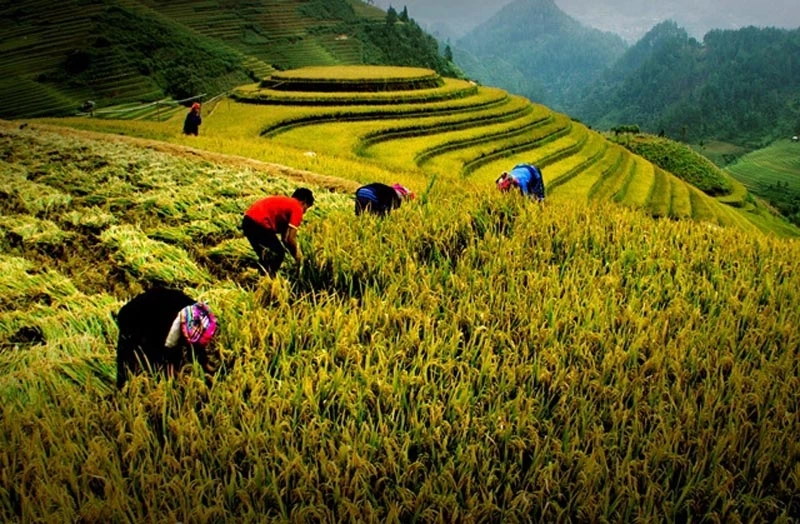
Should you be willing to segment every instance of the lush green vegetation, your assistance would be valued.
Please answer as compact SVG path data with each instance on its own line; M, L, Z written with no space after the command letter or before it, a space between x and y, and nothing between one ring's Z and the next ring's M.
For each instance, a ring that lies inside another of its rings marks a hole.
M498 86L560 110L569 111L580 102L586 89L600 74L625 52L626 46L621 37L584 26L564 13L552 0L528 0L509 3L489 20L458 41L456 56L468 75L488 85Z
M727 521L788 521L798 517L800 406L799 398L800 246L795 242L689 220L657 220L606 200L581 201L565 188L620 174L647 173L653 180L681 182L576 123L565 138L584 145L544 170L550 178L602 152L592 165L556 187L545 206L474 187L492 186L477 171L466 180L443 171L423 202L405 204L387 220L353 216L347 180L333 194L309 180L319 199L299 234L306 257L301 268L288 264L275 279L259 279L249 268L249 249L237 230L241 210L263 194L291 191L299 181L278 176L286 169L201 151L205 148L298 164L303 154L258 137L257 130L280 107L224 103L209 117L201 137L164 136L193 148L28 125L0 124L0 174L3 191L0 231L0 463L0 516L1 520L117 521L290 520L361 521L560 520L615 521L706 518ZM130 295L153 283L170 283L209 303L220 319L218 372L210 388L195 369L173 382L139 376L121 394L113 391L116 328L112 315ZM317 153L315 169L330 175L340 167L349 180L394 180L398 175L341 150L337 156ZM85 121L83 126L114 126L144 135L177 123ZM421 192L432 174L409 170L401 181ZM711 207L716 203L695 189L699 202Z
M800 132L800 52L800 30L749 27L736 30L713 30L700 43L670 20L657 25L630 49L619 39L586 28L564 13L550 0L512 2L490 20L457 43L456 58L469 75L487 84L499 86L561 110L596 128L607 129L623 124L637 124L645 131L690 143L727 142L753 150ZM739 153L726 151L715 162L729 164Z
M800 225L800 144L787 140L780 140L766 148L754 152L744 156L727 168L730 173L739 180L753 193L765 199L796 225Z
M163 105L134 108L131 103L151 102L167 98L182 99L205 94L204 101L250 80L266 78L277 69L289 69L302 66L369 63L426 67L447 76L461 76L459 69L439 53L438 44L406 14L390 23L387 14L358 0L277 0L266 2L247 0L197 2L193 0L65 0L56 6L44 0L26 0L0 4L0 68L0 118L76 114L88 99L94 101L98 116L123 115L128 118L162 118L167 108Z
M572 112L583 120L599 127L608 127L621 123L637 123L646 131L654 133L664 132L672 138L694 142L716 139L754 148L764 147L776 139L792 136L800 130L800 99L796 96L800 85L800 31L750 27L737 30L717 30L709 32L700 43L672 22L664 22L654 28L621 58L604 78L592 84L592 93L587 95L582 106L576 106Z
M234 50L188 30L184 26L158 14L133 5L89 3L68 0L54 10L52 3L45 6L39 1L16 2L0 10L0 25L9 38L4 41L5 49L0 62L0 68L10 81L3 93L3 106L0 111L2 116L25 116L41 114L74 114L87 99L94 99L97 108L114 104L155 100L168 96L180 99L205 93L215 93L249 80L245 57ZM26 94L13 89L17 81L33 91L46 89L64 101L56 107L34 100L20 105Z
M63 71L39 77L44 81L56 86L76 86L87 89L104 74L110 74L101 65L110 64L130 68L151 80L163 94L178 99L185 99L204 93L215 94L227 89L232 85L246 82L251 79L244 73L242 56L207 39L199 37L178 24L163 18L113 6L102 11L96 16L92 44L85 49L74 51L68 55ZM117 97L117 102L126 101Z
M609 139L624 146L628 149L684 180L711 196L726 195L732 193L733 185L729 176L707 159L690 148L678 142L666 138L640 134L623 133L606 135Z
M452 77L463 77L463 73L457 65L440 54L439 45L435 38L425 33L415 21L409 17L406 9L400 17L390 6L387 13L386 24L362 24L356 27L359 37L370 44L364 51L363 63L378 64L408 65L432 69L445 76Z
M701 143L695 144L691 144L691 147L718 166L724 167L732 163L738 158L749 152L749 150L731 143L714 140L705 140Z

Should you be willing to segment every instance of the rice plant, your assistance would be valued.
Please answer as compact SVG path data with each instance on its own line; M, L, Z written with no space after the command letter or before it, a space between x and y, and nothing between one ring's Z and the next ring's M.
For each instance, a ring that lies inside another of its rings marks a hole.
M6 126L1 151L15 151L15 169L3 172L3 182L35 168L42 152L58 149L62 165L81 164L81 170L47 168L37 181L68 197L64 213L42 214L41 206L3 216L4 235L18 228L30 238L47 226L71 235L79 257L4 243L0 261L0 521L206 521L314 520L337 521L619 521L644 520L793 521L800 515L800 400L796 393L800 384L800 243L736 227L722 228L707 222L660 220L603 199L550 198L542 207L513 194L477 193L456 177L427 178L416 170L396 172L367 163L319 155L323 174L348 175L333 190L272 171L192 159L134 145L47 130L32 134ZM142 286L165 282L209 303L219 319L217 371L210 386L199 369L187 369L175 379L137 375L121 393L114 389L115 311ZM311 186L318 198L298 233L305 259L300 266L288 262L274 278L249 274L254 256L236 228L242 209L261 195L290 192L299 182ZM427 196L402 205L387 219L353 215L351 190L359 181L397 178ZM598 159L596 168L609 186L586 182L582 187L624 196L625 176L643 168L636 160ZM235 145L268 157L251 142L199 137L197 144ZM89 291L82 271L104 271L107 289ZM690 189L691 214L703 215L709 197ZM276 148L276 159L302 159L302 151ZM627 182L634 198L651 187ZM83 182L69 184L64 173L78 171ZM681 209L673 192L670 211ZM575 166L565 159L562 175Z

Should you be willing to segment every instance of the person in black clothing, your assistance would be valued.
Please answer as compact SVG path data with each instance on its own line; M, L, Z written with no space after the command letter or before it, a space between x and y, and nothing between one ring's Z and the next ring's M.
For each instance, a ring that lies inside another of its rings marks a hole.
M187 115L184 122L183 131L184 134L198 136L199 128L202 122L200 111L201 107L200 103L194 102L190 111Z
M368 212L380 216L384 216L394 209L398 208L404 200L414 199L415 195L409 189L399 184L395 184L391 186L380 183L373 183L360 187L355 194L355 214L358 216L364 212Z
M121 308L116 318L119 331L117 350L117 387L121 389L127 381L130 374L147 370L165 373L172 377L193 356L207 373L212 373L208 361L207 347L216 330L216 320L206 304L197 302L179 290L159 287L148 290L129 301Z

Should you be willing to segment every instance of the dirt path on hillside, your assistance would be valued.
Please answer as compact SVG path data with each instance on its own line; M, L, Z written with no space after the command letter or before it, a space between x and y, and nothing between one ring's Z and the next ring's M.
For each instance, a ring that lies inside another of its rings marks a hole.
M248 169L265 173L270 176L282 177L304 184L315 185L333 192L352 194L361 185L357 182L341 178L324 175L304 170L295 169L284 165L265 162L241 156L224 154L186 146L156 140L83 130L47 124L28 123L23 125L30 130L38 130L55 133L64 136L73 136L101 141L121 143L132 146L162 152L175 156L209 162L241 169ZM0 126L7 130L20 129L20 123L0 120Z

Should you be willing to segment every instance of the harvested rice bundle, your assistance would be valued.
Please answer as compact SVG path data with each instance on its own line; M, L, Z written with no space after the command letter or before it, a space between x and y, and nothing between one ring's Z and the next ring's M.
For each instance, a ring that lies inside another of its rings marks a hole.
M70 211L64 217L67 223L75 227L89 232L98 233L108 226L118 223L116 217L112 214L96 206Z
M183 249L158 241L149 239L142 231L129 225L111 226L101 234L101 240L112 252L112 258L114 262L137 277L153 282L176 285L185 284L199 284L209 282L210 278L209 274L195 263Z
M59 273L49 269L37 271L36 266L24 258L0 254L0 310L7 309L25 309L30 303L39 302L48 302L77 294L78 290L70 280Z
M27 215L14 215L12 216L0 216L0 231L7 239L13 243L20 242L29 247L63 246L64 242L72 235L62 230L53 221L40 219Z
M251 246L245 238L237 238L224 241L206 251L206 255L213 260L218 261L224 260L231 261L238 261L241 265L246 267L258 262L258 260Z
M60 210L70 205L72 201L71 196L49 186L30 181L26 179L14 176L4 179L4 187L0 191L0 197L8 200L7 206L16 209L21 212L25 212L35 215L44 214Z

